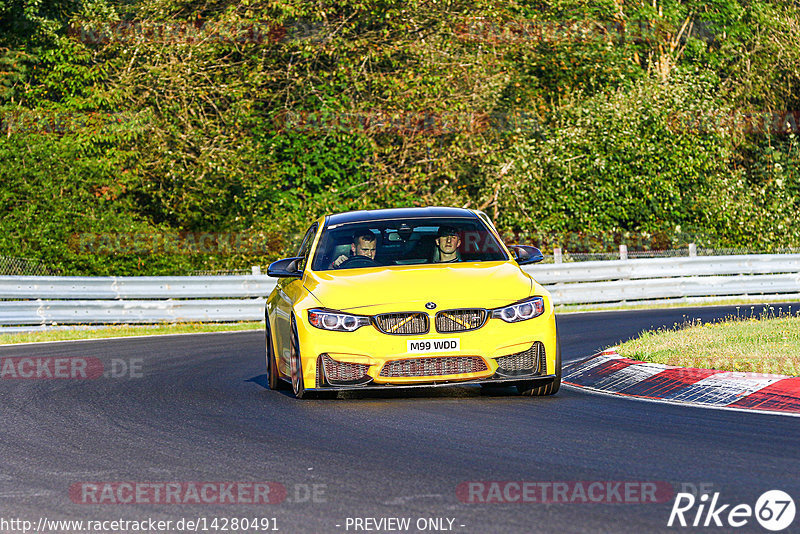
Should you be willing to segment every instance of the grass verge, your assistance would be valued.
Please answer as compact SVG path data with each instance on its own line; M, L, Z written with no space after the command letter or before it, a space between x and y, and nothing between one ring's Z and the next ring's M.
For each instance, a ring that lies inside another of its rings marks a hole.
M256 330L265 328L263 322L254 322L226 323L194 323L147 325L113 325L100 328L80 327L66 329L11 333L0 333L0 345L5 345L21 343L110 338L149 335L231 331Z
M703 324L698 321L681 325L675 330L662 329L643 333L637 338L623 343L617 347L617 352L622 356L632 359L675 366L745 372L770 373L796 376L800 375L800 316L788 316L765 318L731 318L725 321Z
M677 300L673 302L668 302L637 304L633 302L625 304L602 305L556 305L555 310L557 314L568 313L614 311L660 309L696 307L727 306L734 306L741 307L743 311L764 308L768 308L776 302L790 302L795 299L790 298L767 301L754 300L753 298L743 298L739 299L727 299L694 301L690 300ZM794 306L800 311L800 301Z

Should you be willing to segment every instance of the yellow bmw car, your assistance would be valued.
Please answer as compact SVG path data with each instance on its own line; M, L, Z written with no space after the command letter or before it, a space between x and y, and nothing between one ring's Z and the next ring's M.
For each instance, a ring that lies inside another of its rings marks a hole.
M553 304L549 293L519 267L544 259L537 248L516 245L506 248L489 218L483 212L454 208L429 207L350 212L324 216L310 226L295 257L278 260L269 266L268 274L279 279L266 304L266 361L270 389L291 388L298 399L314 392L378 388L389 389L466 384L513 386L523 395L552 395L560 389L561 359Z

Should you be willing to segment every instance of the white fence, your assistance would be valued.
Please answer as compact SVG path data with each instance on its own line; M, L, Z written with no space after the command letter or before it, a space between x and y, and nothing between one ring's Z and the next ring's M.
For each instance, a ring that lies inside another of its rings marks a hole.
M533 265L524 269L549 290L557 304L591 304L642 301L650 302L668 299L680 299L759 296L795 298L800 294L800 254L765 255L702 256L583 262Z
M0 276L0 326L70 324L89 324L259 320L263 318L265 298L275 285L275 280L262 275L241 276L151 277L64 277ZM690 301L694 298L713 298L761 295L770 299L800 297L800 254L787 255L703 256L528 265L525 270L550 291L557 304L594 304L651 302L671 299Z
M202 322L250 321L263 319L265 298L275 285L275 280L262 275L234 276L148 277L66 277L0 276L0 300L0 321L0 325L107 324L116 323Z

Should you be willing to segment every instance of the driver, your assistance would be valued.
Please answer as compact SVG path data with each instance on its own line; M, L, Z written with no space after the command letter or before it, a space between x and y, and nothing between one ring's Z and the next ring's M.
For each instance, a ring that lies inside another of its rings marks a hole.
M375 259L377 242L375 235L369 231L365 231L354 235L351 245L351 252L350 256L342 255L335 259L332 263L332 268L337 268L348 259L359 256L363 256L373 260Z
M435 242L438 249L434 251L434 262L443 263L457 262L462 260L458 249L461 244L461 240L455 227L449 226L441 226L438 231Z

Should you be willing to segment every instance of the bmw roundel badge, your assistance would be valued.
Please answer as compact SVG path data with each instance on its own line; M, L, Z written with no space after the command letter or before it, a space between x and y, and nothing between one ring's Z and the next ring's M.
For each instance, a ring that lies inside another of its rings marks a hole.
M436 304L433 302L429 302L425 304L426 309L432 310L436 308Z

